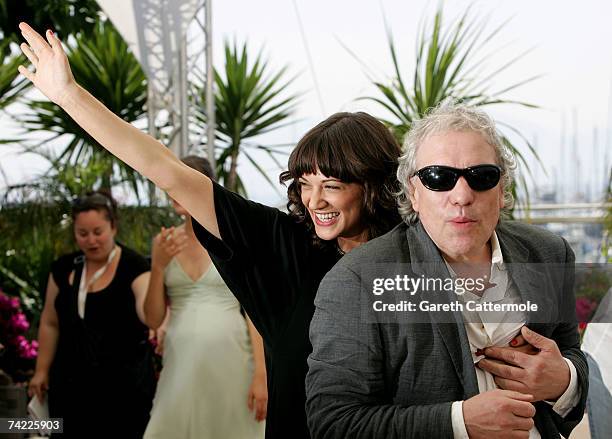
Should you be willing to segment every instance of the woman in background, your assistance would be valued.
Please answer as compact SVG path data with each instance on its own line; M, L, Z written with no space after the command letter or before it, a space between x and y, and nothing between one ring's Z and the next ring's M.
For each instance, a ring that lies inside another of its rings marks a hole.
M189 213L173 199L173 207L177 213L185 218L185 222L177 228L165 229L153 240L151 278L144 307L147 325L156 330L169 317L163 344L163 364L149 424L145 433L145 439L212 439L221 438L244 439L260 439L264 437L267 396L266 373L262 340L248 318L241 316L239 303L227 287L212 263L208 254L195 237ZM189 156L182 159L183 163L211 178L214 174L208 161L202 157Z
M94 192L75 202L72 209L74 235L79 251L61 257L53 262L47 286L46 299L39 326L39 352L34 376L29 385L30 394L43 401L47 390L50 418L63 418L64 437L91 438L141 438L148 421L155 385L151 347L148 341L148 331L143 322L143 306L149 278L149 265L141 255L114 241L117 230L117 213L115 201L106 193Z

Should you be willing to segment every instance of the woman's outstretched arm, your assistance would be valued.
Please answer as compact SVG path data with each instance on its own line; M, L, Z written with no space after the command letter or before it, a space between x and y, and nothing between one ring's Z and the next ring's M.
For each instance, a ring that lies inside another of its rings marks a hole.
M34 72L28 70L23 66L19 66L19 72L31 81L44 94L63 109L86 131L108 151L149 179L176 200L203 226L214 235L220 238L214 206L212 184L208 177L184 164L173 155L171 151L158 141L115 115L94 97L76 83L71 72L68 60L59 40L49 29L45 34L46 40L26 23L21 23L19 27L28 44L22 43L20 48L34 66Z

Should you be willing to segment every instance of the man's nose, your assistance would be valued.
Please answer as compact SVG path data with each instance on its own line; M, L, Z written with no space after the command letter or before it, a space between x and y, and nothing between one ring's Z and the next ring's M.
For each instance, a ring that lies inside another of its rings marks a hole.
M471 204L474 200L474 191L469 185L464 177L460 177L457 182L454 188L451 190L449 195L451 203L455 205L467 205Z

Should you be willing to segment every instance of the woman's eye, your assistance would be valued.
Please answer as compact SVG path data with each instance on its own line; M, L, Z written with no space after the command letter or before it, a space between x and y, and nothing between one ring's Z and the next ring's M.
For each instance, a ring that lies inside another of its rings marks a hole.
M340 189L340 186L336 185L325 185L326 190L327 189L330 189L335 190Z

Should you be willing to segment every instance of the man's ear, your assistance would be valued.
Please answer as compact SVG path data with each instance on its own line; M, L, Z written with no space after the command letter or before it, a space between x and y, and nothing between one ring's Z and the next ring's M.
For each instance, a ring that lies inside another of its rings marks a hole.
M419 211L418 205L419 207L419 193L414 183L414 178L418 178L415 176L413 177L408 179L408 193L410 201L411 201L412 207L415 212Z
M503 188L502 188L500 184L499 192L500 190L499 203L499 208L500 210L504 208L505 204L505 200Z

